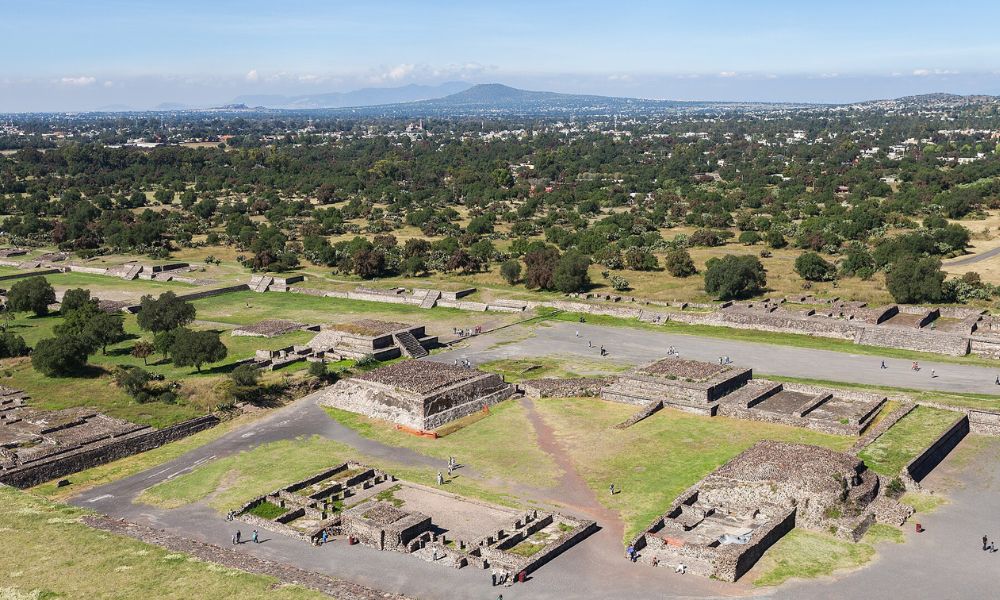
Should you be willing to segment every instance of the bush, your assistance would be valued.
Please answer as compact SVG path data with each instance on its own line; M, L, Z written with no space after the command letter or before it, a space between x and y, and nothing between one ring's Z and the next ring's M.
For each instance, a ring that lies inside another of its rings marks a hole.
M195 366L198 372L203 364L221 361L227 356L228 350L222 342L218 333L214 331L193 331L185 329L178 329L170 349L171 359L176 366Z
M733 255L727 255L721 258L713 258L708 261L705 277L705 288L707 292L723 300L746 298L762 292L766 287L766 271L758 258L750 255L737 256Z
M798 256L794 264L795 271L804 279L811 281L828 281L834 279L836 274L836 267L818 254L814 252L806 252Z
M49 311L48 307L56 301L55 292L53 288L45 278L37 276L22 280L12 285L8 293L7 303L8 309L17 312L32 312L37 316L46 316Z
M250 364L241 364L231 371L229 375L235 385L242 387L256 387L260 376L260 372L257 368Z
M675 277L687 277L696 274L697 270L690 255L687 250L681 248L668 252L665 258L665 265L668 272Z
M501 276L508 284L513 285L517 283L520 279L522 269L520 261L516 259L510 259L502 263L500 270Z
M617 291L627 291L630 287L630 282L623 277L617 274L608 274L607 278L613 289Z
M629 269L637 271L651 271L656 270L659 266L657 258L652 252L644 248L634 247L627 250L624 257L626 265Z
M322 361L310 362L308 369L309 375L320 379L324 379L329 375L326 363Z
M584 291L590 286L590 280L588 272L590 261L590 257L573 249L564 254L559 260L553 273L553 285L559 292L570 293Z
M886 287L896 302L906 304L914 304L928 302L940 302L943 298L945 273L941 271L941 262L937 258L931 257L920 258L909 256L900 259L895 262L886 277Z
M31 361L34 369L48 376L65 376L72 375L81 371L86 363L89 352L85 343L73 337L63 336L54 338L48 338L40 340L32 352Z
M787 242L782 233L775 229L773 229L768 232L766 239L768 245L773 249L780 249L787 246Z
M7 331L0 333L0 358L7 358L24 356L29 353L29 349L23 337Z
M137 321L140 328L157 333L172 330L185 325L194 320L196 313L194 305L179 298L171 291L162 293L156 300L148 295L141 297L140 308L137 314Z
M689 241L690 245L711 247L720 246L724 244L726 236L722 232L708 229L700 229L691 234Z
M761 240L760 235L755 231L742 231L738 239L739 242L745 245L753 245L759 243Z
M524 262L526 267L524 281L525 287L546 290L554 289L554 273L560 258L558 249L550 246L532 250L524 255Z
M96 304L96 299L91 299L91 293L88 289L77 288L67 290L64 294L61 303L60 312L64 314L91 304L92 300Z

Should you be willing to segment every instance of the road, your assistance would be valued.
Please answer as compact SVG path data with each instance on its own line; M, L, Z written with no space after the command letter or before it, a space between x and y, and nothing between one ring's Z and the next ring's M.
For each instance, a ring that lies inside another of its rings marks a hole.
M533 574L529 583L502 590L505 599L630 598L716 598L751 595L795 599L887 597L900 594L915 598L989 598L995 585L1000 556L976 552L977 539L984 533L1000 535L1000 497L992 487L1000 475L1000 443L966 465L948 457L944 471L962 483L954 492L952 503L920 519L929 531L910 535L906 545L882 548L878 565L830 580L788 584L776 590L753 590L748 581L733 585L628 563L621 556L621 523L604 509L575 472L553 436L539 419L531 419L542 448L568 473L554 490L516 490L519 495L543 502L555 500L569 507L568 511L595 517L605 528ZM600 360L596 350L587 349L588 338L611 351L606 360L624 363L645 363L664 355L667 347L673 344L684 357L712 360L727 354L737 363L766 373L918 388L995 392L990 371L980 367L947 364L925 365L923 372L910 373L908 361L888 361L889 371L880 370L875 357L581 324L555 323L531 331L515 329L471 339L464 347L431 357L448 362L462 356L477 363L498 358L551 355L578 355ZM157 483L183 474L201 464L269 442L317 434L353 446L362 454L409 465L443 467L438 461L412 451L365 439L326 416L311 395L161 466L84 493L70 501L75 505L145 524L208 543L226 544L240 523L230 523L204 505L196 504L169 510L133 503L139 492ZM336 542L318 549L302 541L262 532L264 544L243 544L239 550L373 587L424 599L494 599L499 590L490 587L488 576L483 571L446 569L409 556ZM939 378L929 378L929 368L937 369ZM473 464L465 476L475 476ZM532 415L532 403L523 401ZM934 483L937 472L927 480Z
M527 337L498 343L498 337L487 335L472 338L462 347L433 355L432 359L448 362L464 358L475 364L501 359L550 356L560 357L581 356L600 361L599 347L603 345L609 353L603 360L631 365L651 362L665 356L670 345L675 347L682 357L717 363L720 356L727 356L738 366L751 367L757 375L773 375L944 392L961 392L1000 395L1000 387L995 382L1000 372L1000 363L996 369L966 364L920 361L920 371L911 370L911 360L885 359L887 369L880 369L881 357L875 356L652 331L644 329L558 322L550 322L530 330L518 325L507 330L520 329Z
M995 256L1000 255L1000 246L974 255L947 262L943 265L946 267L951 267L960 266L977 263Z

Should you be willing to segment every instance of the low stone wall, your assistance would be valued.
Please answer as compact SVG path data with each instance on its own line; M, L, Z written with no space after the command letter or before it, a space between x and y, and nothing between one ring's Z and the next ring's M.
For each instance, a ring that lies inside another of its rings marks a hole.
M524 381L518 385L528 398L536 398L554 397L561 398L584 397L595 397L599 396L602 388L610 383L614 379L603 377L599 378L580 378L564 379L548 378Z
M53 274L61 273L62 269L45 269L45 270L22 272L24 273L16 273L0 276L0 281L10 280L38 276L43 276Z
M528 574L538 569L590 535L599 531L596 521L584 521L577 527L567 532L555 541L550 543L542 550L531 556L528 563L521 567L521 571Z
M874 426L864 433L860 439L854 444L849 452L856 455L867 446L893 426L901 419L915 409L917 405L911 402L904 403Z
M969 353L970 347L970 341L968 337L960 335L934 332L924 330L885 326L872 326L861 329L856 339L856 343L871 346L895 348L924 352L957 356L963 356Z
M189 301L195 300L242 291L247 291L250 289L248 284L239 284L231 286L206 290L190 293L177 295L178 299Z
M23 489L80 471L152 449L212 427L219 423L219 418L212 414L192 419L162 429L145 432L97 447L78 450L57 456L47 460L41 460L0 474L0 483Z
M969 432L970 424L968 415L962 415L959 419L921 453L907 464L903 471L914 481L918 483L938 465L958 444Z
M795 527L796 510L793 508L774 520L768 527L759 529L755 531L750 543L745 546L730 546L731 550L720 551L719 556L714 565L715 571L715 577L724 581L734 582L750 570L769 548Z
M967 414L969 419L970 432L976 434L994 436L1000 436L1000 413L995 412L970 409Z

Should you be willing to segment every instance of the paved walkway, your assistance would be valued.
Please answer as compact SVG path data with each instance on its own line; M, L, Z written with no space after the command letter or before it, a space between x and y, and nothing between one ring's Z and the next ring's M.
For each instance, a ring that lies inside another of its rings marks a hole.
M683 357L717 363L720 356L729 356L737 366L751 367L758 375L774 375L947 392L963 392L1000 395L1000 388L994 381L1000 373L1000 361L996 369L972 365L920 361L921 371L912 371L910 360L884 359L888 369L880 369L881 357L848 353L652 331L643 329L550 321L546 326L533 326L530 336L514 341L505 340L503 345L497 345L498 338L488 335L474 337L463 347L433 355L431 359L448 362L465 357L475 364L501 359L549 356L566 357L574 355L600 361L599 346L604 345L609 354L603 360L631 365L646 363L666 356L668 347L674 346Z

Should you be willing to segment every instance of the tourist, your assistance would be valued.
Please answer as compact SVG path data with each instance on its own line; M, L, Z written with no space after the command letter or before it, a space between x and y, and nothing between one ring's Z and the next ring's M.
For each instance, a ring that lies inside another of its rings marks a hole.
M452 476L453 472L453 465L451 464L449 464L447 468L447 470L449 478Z
M442 473L438 470L436 477L437 481L437 485L441 486L444 482L444 479Z
M987 535L983 535L982 540L982 550L987 552L988 548L988 539Z
M237 535L235 534L233 534L232 539L232 544L235 545L238 543L237 540ZM985 549L985 541L984 543L984 551Z
M255 544L259 543L258 531L256 529L252 531L252 542Z
M654 556L651 562L651 563L653 567L657 567L659 563L659 558Z
M491 584L494 588L497 584L497 573L495 569L491 569Z
M323 529L321 536L321 545L325 545L327 543L328 539L328 534L327 530Z
M882 360L881 363L880 369L887 369L887 368L886 364L884 360Z
M629 545L626 551L626 555L627 559L634 563L636 560L636 551L633 545Z
M934 369L932 369L931 374L931 378L935 378L937 377Z
M580 333L579 330L576 330L575 335L575 337L579 338L580 337Z
M591 340L588 340L588 348L593 348L593 345ZM1000 376L998 376L998 381L1000 381ZM1000 385L1000 383L997 384Z
M1000 376L999 374L996 378L995 383L996 385L1000 386Z
M240 544L241 542L241 531L237 530L234 536L234 544Z
M615 494L615 485L616 484L612 483L609 488L610 494L613 495Z
M675 573L680 574L684 574L686 571L686 567L687 566L682 563L678 563L675 569Z

